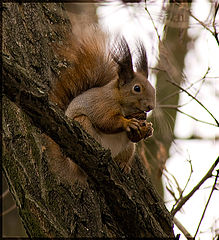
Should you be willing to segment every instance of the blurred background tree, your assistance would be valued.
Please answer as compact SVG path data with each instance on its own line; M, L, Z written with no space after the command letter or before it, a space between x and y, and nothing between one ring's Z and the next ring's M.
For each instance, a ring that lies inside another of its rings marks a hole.
M163 38L160 37L159 46L159 60L155 68L159 69L157 72L157 80L156 85L157 95L157 106L153 114L153 123L156 130L151 140L145 144L146 152L146 158L149 163L149 170L152 180L161 196L163 196L163 186L161 178L163 170L169 157L169 150L174 139L174 131L177 111L177 107L179 104L179 97L180 93L179 88L171 84L168 80L173 81L179 85L184 81L183 73L185 57L188 50L187 46L190 40L190 39L187 33L189 24L189 12L185 9L190 9L192 3L187 3L184 1L177 0L175 4L170 4L168 5L165 13L167 16L165 20L164 27Z

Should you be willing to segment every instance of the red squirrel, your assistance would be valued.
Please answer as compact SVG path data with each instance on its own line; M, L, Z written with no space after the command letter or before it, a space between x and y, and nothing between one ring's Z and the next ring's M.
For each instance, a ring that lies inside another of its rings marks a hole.
M112 157L125 172L129 172L134 154L135 150L135 142L139 141L143 138L151 136L153 131L152 124L145 121L146 117L146 113L154 109L155 105L155 90L148 80L148 67L146 51L142 43L139 41L138 52L138 58L136 66L136 73L133 69L132 57L128 45L124 37L117 39L111 47L110 39L108 35L104 33L96 26L90 26L82 29L77 28L70 37L66 38L66 43L62 46L58 46L56 50L59 55L70 63L68 67L63 71L60 78L53 85L49 94L49 99L65 111L65 115L71 119L78 121L89 134L106 149L110 149ZM86 174L75 164L69 159L62 155L60 150L53 140L47 137L47 152L51 156L50 167L54 173L71 184L78 180L83 182L86 181Z

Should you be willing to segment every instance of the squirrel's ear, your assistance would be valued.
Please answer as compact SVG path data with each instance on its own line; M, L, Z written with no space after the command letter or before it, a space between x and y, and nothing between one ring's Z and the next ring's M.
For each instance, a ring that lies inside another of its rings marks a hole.
M137 47L138 52L138 56L136 66L137 72L142 72L146 77L147 79L148 77L148 64L146 52L145 48L142 42L139 40L137 44L138 48Z
M129 82L133 79L134 75L132 60L132 59L129 47L124 37L121 37L120 39L116 41L113 47L112 54L112 56L114 60L118 65L118 73L120 81L120 85L123 85Z

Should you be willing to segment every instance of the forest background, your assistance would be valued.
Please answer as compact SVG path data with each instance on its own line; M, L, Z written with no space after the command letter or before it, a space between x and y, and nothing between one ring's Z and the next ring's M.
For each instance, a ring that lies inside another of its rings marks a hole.
M147 161L148 171L152 173L153 180L165 201L167 208L171 211L173 205L189 193L204 176L218 157L219 141L219 134L217 122L219 118L219 84L219 59L218 36L213 34L218 32L219 24L218 1L201 1L192 1L192 3L180 2L174 6L166 1L149 1L133 4L117 1L108 2L94 6L83 6L82 16L87 15L91 16L93 11L97 13L97 20L102 28L114 32L122 33L134 47L134 40L138 37L144 41L147 51L149 63L149 79L157 89L157 108L151 116L151 120L155 127L154 138L144 146L139 145L139 152L142 158ZM216 172L214 170L213 174L176 214L176 217L192 236L195 234L211 191L215 181ZM219 202L218 183L216 183L215 189L197 235L201 239L216 238L219 226L219 206L215 203ZM5 189L3 199L3 227L5 236L25 236L24 230L20 230L16 211L4 184ZM154 153L157 165L153 168ZM162 189L160 180L162 172L163 187ZM175 227L175 233L181 232ZM142 152L143 147L146 151Z

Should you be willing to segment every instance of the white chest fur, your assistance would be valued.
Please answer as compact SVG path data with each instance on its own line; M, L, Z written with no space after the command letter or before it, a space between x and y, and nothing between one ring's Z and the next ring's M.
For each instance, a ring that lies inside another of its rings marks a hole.
M100 139L101 139L100 143L104 148L112 150L111 151L112 157L114 158L116 156L127 147L127 145L130 141L127 136L127 133L125 132L121 132L123 133L109 134L105 134L101 133L100 135L101 135Z

